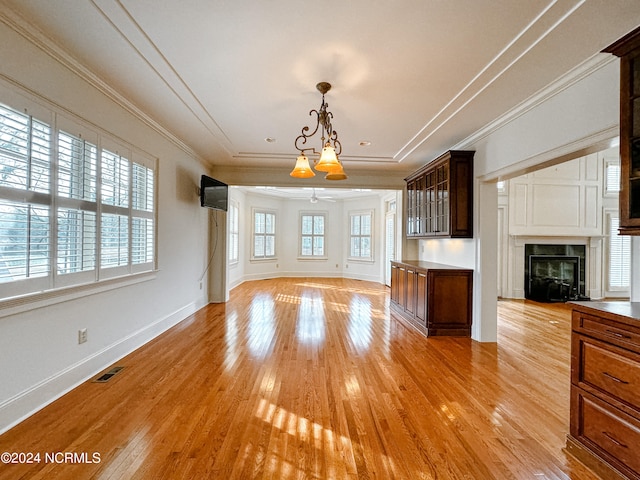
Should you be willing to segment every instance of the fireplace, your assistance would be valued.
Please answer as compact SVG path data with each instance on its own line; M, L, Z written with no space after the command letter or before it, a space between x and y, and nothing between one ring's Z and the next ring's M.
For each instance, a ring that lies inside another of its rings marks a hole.
M570 300L589 300L585 295L585 253L586 249L584 245L565 245L525 244L525 298L545 302L564 302Z

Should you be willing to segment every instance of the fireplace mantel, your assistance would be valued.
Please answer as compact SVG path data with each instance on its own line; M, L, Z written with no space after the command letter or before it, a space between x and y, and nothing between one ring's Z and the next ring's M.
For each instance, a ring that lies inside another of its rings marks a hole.
M525 244L540 244L583 245L590 246L595 242L602 242L606 237L603 235L577 236L549 236L527 235L509 235L513 242L514 246L524 247Z
M602 299L604 295L602 268L603 249L605 236L601 235L579 236L556 236L520 235L509 235L510 246L509 250L508 267L510 279L509 284L511 290L506 293L511 298L525 299L525 285L526 281L525 274L525 245L530 244L553 245L585 245L585 295L593 299Z

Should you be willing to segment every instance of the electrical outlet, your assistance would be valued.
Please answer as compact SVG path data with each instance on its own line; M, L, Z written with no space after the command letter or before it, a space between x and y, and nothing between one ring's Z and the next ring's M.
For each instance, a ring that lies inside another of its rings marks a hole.
M78 344L81 344L87 342L87 329L85 328L78 330Z

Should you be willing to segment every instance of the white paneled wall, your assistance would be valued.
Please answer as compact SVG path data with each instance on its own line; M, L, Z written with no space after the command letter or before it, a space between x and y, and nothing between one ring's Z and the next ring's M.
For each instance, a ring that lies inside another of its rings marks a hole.
M508 193L510 209L509 226L509 234L513 236L596 236L602 234L603 171L603 154L596 153L547 168L510 180Z
M605 242L606 228L604 210L617 209L618 196L605 190L606 165L618 162L618 148L591 154L505 181L505 186L499 193L499 214L505 221L500 233L501 268L499 272L499 290L502 296L508 298L524 298L524 245L532 243L545 244L569 244L586 246L586 281L587 295L593 298L602 298L605 292L604 279L606 256Z

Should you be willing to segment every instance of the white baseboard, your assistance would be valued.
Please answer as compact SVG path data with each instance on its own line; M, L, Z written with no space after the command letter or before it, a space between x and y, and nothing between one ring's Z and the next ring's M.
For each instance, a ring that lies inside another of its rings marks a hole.
M12 397L0 404L0 434L2 434L73 389L96 375L106 368L147 343L151 340L177 324L207 304L205 300L200 300L189 304L106 347Z
M236 280L231 284L229 286L229 291L247 281L251 281L278 278L303 278L307 277L312 278L341 278L368 281L379 283L384 283L383 279L373 275L368 275L354 274L342 272L338 274L334 272L316 272L306 275L300 272L280 272L276 273L270 272L265 273L247 274Z

